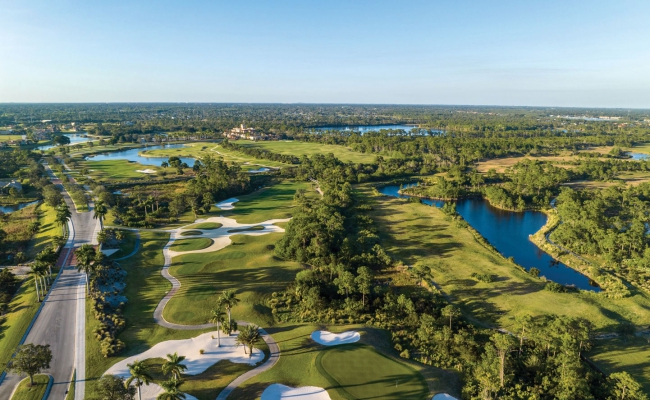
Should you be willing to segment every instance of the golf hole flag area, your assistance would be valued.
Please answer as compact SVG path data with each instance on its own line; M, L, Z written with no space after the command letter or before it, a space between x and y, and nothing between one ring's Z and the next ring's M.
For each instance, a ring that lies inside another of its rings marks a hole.
M360 339L360 334L355 331L349 331L343 332L338 334L327 331L321 330L317 330L319 331L314 331L311 335L312 340L322 345L327 346L333 346L358 342Z

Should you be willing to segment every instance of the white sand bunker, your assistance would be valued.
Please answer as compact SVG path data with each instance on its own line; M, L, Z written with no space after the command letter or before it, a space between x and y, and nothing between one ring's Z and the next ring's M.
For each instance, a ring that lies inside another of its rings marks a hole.
M217 347L217 339L212 339L212 336L217 337L217 331L206 333L191 339L181 340L172 340L159 343L148 350L135 356L122 360L113 366L104 373L128 378L130 374L127 365L131 363L137 359L141 361L152 358L166 358L167 354L177 353L186 357L183 363L187 366L186 375L196 375L203 372L213 365L221 360L228 360L234 363L248 364L253 365L263 360L264 354L260 349L254 349L251 357L244 353L244 347L235 345L236 336L227 336L221 335L221 347ZM142 400L154 400L164 391L157 383L142 387ZM194 396L186 395L186 400L196 400ZM200 354L200 349L204 349L204 354Z
M332 400L325 389L319 387L309 386L294 388L280 384L272 384L264 390L261 396L261 400L277 400L284 399L307 400Z
M433 396L432 400L458 400L458 399L446 393L440 393Z
M265 167L264 167L254 170L250 170L247 172L252 173L261 173L270 171L270 169Z
M216 207L222 210L231 210L235 208L233 204L234 203L240 201L236 198L231 198L216 204Z
M145 169L143 170L136 170L136 172L138 172L148 174L155 174L156 172L155 170L149 169Z
M354 343L360 340L360 334L355 331L348 331L338 334L327 331L322 331L314 331L311 335L311 339L322 345L329 346L341 345L343 344Z
M201 222L213 222L221 224L220 228L208 230L204 230L195 228L179 228L171 231L170 240L163 250L166 262L165 265L171 265L171 258L177 255L183 254L213 252L223 249L232 243L230 236L238 234L243 235L257 236L277 232L284 232L284 229L273 224L283 222L287 222L291 219L276 219L254 224L243 224L237 223L235 219L222 217L211 217L206 219L201 220ZM213 244L204 249L181 252L170 249L175 240L192 238L194 236L182 236L182 233L187 231L201 231L201 235L196 235L205 238L213 239Z

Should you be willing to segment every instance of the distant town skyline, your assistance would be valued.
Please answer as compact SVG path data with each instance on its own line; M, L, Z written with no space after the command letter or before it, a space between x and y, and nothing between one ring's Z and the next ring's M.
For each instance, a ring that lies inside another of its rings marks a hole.
M494 1L436 1L325 1L230 2L186 1L88 3L77 1L34 1L0 0L3 17L0 34L0 102L148 102L437 104L516 106L650 108L650 55L649 2L638 0L606 1Z

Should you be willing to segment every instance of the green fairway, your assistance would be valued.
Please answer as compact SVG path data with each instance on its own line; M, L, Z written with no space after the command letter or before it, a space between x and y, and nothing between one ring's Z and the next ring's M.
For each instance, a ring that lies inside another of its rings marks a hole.
M332 400L338 400L350 398L343 390L335 389L340 384L331 382L321 369L319 359L320 355L328 352L331 348L322 346L313 341L310 336L313 331L322 329L334 332L353 330L360 332L361 340L357 345L373 353L372 358L377 366L386 370L398 370L401 375L406 371L409 375L417 377L419 383L411 382L412 387L426 395L441 392L455 394L459 399L460 389L458 375L441 369L399 358L391 342L389 332L365 325L327 326L312 324L293 324L289 323L265 328L278 343L282 354L276 366L269 370L247 381L232 394L234 398L251 399L258 398L266 387L274 383L280 383L294 387L305 386L314 386L326 388ZM360 384L372 385L377 379L377 375ZM360 398L373 398L370 392ZM354 371L353 375L357 373L365 374L365 372ZM356 355L361 353L350 352L349 355ZM412 397L392 397L396 398L414 398Z
M236 229L228 230L228 233L235 233L242 232L265 230L265 227L261 225L258 225L254 226L246 228L240 228Z
M597 329L611 331L622 321L629 321L639 325L650 323L650 301L647 294L637 291L630 297L622 299L610 299L592 292L568 293L554 293L544 289L544 284L540 279L534 278L491 250L481 245L468 229L459 227L447 218L443 212L437 208L385 196L371 197L368 189L367 193L374 209L370 216L383 228L381 234L383 245L391 257L407 265L413 265L419 262L431 266L435 283L460 306L468 317L486 324L507 328L514 322L514 317L526 313L534 316L552 314L589 318ZM489 274L499 277L494 282L486 283L472 279L472 273ZM396 273L392 277L398 285L401 274Z
M213 244L213 240L208 238L192 238L190 239L182 239L174 241L170 249L174 251L181 252L191 251L204 249Z
M330 382L332 390L338 390L344 398L355 399L370 398L375 399L425 399L428 394L428 389L423 377L415 370L390 358L379 353L371 347L363 344L349 344L329 348L321 352L316 360L316 364L319 370Z
M190 230L188 231L184 231L180 233L180 236L194 236L201 235L202 233L202 231L198 230Z
M248 195L238 196L239 201L234 203L234 209L229 211L218 210L213 214L220 215L236 219L240 223L252 224L261 222L272 219L282 219L291 217L292 210L295 206L293 198L298 189L304 189L308 191L308 196L319 196L316 192L310 189L310 184L305 182L295 182L287 180L267 188L264 188Z
M311 142L289 141L285 140L277 141L268 141L254 142L246 140L239 140L232 142L242 146L251 147L264 149L276 153L298 156L299 157L303 155L312 156L316 154L321 154L326 155L331 153L337 158L344 162L361 163L369 163L373 162L376 156L373 154L368 154L354 151L347 147L343 146L326 144Z
M593 348L587 355L592 362L607 374L626 371L631 375L643 386L645 393L650 393L650 345L646 337L633 337L626 340L619 338L600 340L596 340Z
M119 250L110 256L114 259L126 256L132 253L137 242L135 233L131 231L125 230L121 230L124 235L124 239L119 243Z
M282 290L294 279L295 275L301 268L297 262L279 260L275 258L271 245L281 237L282 233L273 233L268 235L256 236L235 235L231 237L233 244L216 252L181 255L174 258L170 272L181 281L181 289L168 303L164 312L165 319L171 322L182 324L204 324L209 318L210 310L223 290L235 290L241 301L233 310L233 318L245 320L265 326L273 325L274 320L267 302L273 292Z
M50 379L49 375L40 374L34 376L34 386L29 386L30 381L28 377L21 381L18 387L12 396L11 400L41 400L43 397L47 388Z
M136 163L125 160L116 160L94 161L90 160L79 163L80 167L76 169L86 168L88 171L88 175L97 180L114 180L149 179L157 177L157 173L145 173L137 171L151 170L156 172L161 170L160 167Z
M194 229L209 230L216 229L220 228L223 225L219 223L209 222L205 222L203 223L199 223L185 227L185 229Z
M5 320L0 326L0 374L5 368L7 363L12 355L39 307L40 303L37 302L34 282L32 278L27 278L21 285L18 291L9 304L9 312L4 316Z

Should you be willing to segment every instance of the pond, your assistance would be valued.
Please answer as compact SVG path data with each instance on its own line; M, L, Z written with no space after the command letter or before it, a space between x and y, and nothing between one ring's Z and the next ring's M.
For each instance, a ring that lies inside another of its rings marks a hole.
M38 203L40 201L35 201L17 204L13 205L4 205L0 206L0 211L5 214L8 214Z
M167 145L157 145L140 148L136 148L120 151L105 153L90 156L86 157L88 161L126 160L132 162L136 162L143 165L160 166L163 162L167 161L170 157L147 157L140 154L140 153L154 150L176 148L180 148L186 146L183 144L169 144ZM188 157L179 157L181 161L192 167L196 159Z
M546 223L547 218L544 213L536 211L515 212L503 210L493 207L486 200L474 198L475 199L464 199L456 201L456 210L466 221L484 237L502 254L506 257L513 257L515 262L528 270L533 267L537 268L541 271L541 275L552 281L567 285L573 285L580 289L599 292L600 290L593 281L571 268L557 261L541 250L529 240L529 235L534 234ZM383 194L395 197L409 197L398 194L399 186L391 185L378 190ZM423 199L424 204L440 207L446 202L434 200Z
M630 152L628 152L628 153L633 160L637 160L642 161L650 160L650 155L642 153Z
M354 131L362 133L369 132L377 132L381 130L403 130L407 132L411 132L413 130L418 128L418 125L413 125L394 124L390 125L360 125L338 126L327 126L323 127L311 128L315 131L330 131L334 130L339 131L348 131L346 132ZM441 134L445 132L444 131L432 129L428 129L429 131Z
M85 132L80 133L70 134L63 134L70 138L70 143L71 145L75 144L88 142L90 141L97 140L90 137L87 137ZM56 145L45 145L39 146L34 148L34 150L40 150L45 151L57 147Z

